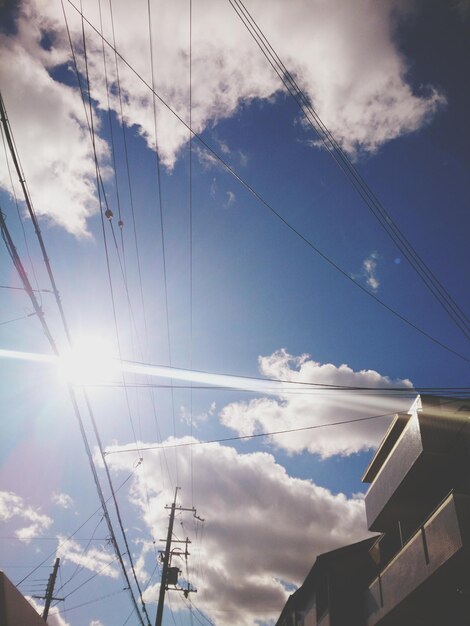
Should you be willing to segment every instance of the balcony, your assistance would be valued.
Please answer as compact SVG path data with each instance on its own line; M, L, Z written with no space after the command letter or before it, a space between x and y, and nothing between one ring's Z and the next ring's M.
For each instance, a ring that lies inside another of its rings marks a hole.
M451 493L447 497L370 585L366 593L367 619L367 626L393 626L397 624L425 623L430 624L436 623L436 613L446 608L448 618L449 607L455 612L453 624L460 624L456 593L460 592L461 582L470 576L470 496ZM424 616L428 616L428 621L423 621Z
M433 510L451 488L455 488L459 491L467 491L468 485L464 487L463 480L468 481L468 469L461 465L467 454L464 446L470 435L470 428L464 428L469 419L470 408L467 403L461 406L462 401L439 405L436 399L426 398L422 405L413 407L410 415L398 414L362 480L371 484L365 499L368 526L370 530L380 532L391 532L401 524L405 538L418 527L429 511Z

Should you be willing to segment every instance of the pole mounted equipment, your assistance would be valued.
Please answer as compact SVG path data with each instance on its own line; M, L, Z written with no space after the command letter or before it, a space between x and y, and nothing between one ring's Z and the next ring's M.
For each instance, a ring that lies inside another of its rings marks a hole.
M174 520L176 511L185 511L192 512L194 517L203 523L203 518L197 516L197 512L194 507L188 508L176 505L178 491L181 487L176 487L173 503L165 508L170 510L170 516L166 541L166 546L164 551L160 551L160 555L163 561L163 565L155 626L162 626L165 592L168 590L182 591L187 599L189 593L197 592L197 589L193 588L188 581L186 588L177 586L180 569L171 565L171 556L183 556L187 559L189 555L188 548L188 544L192 542L187 538L184 540L172 539L173 532ZM179 547L171 548L171 543L185 543L185 549L184 553Z

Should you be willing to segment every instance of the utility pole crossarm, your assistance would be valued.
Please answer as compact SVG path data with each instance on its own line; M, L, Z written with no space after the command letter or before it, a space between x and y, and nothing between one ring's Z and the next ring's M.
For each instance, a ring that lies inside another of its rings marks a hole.
M179 506L174 508L176 509L174 510L185 511L196 512L196 510L194 507L190 508ZM173 505L167 505L163 508L168 509L172 509L173 507Z

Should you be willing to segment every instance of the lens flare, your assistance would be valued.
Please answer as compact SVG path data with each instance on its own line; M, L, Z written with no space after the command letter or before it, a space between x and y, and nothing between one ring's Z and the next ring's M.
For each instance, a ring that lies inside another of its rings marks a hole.
M89 336L82 337L77 340L73 349L63 353L58 360L59 368L59 375L67 382L74 385L89 385L102 382L108 382L117 378L120 370L119 365L119 361L113 357L113 353L112 346L101 338Z

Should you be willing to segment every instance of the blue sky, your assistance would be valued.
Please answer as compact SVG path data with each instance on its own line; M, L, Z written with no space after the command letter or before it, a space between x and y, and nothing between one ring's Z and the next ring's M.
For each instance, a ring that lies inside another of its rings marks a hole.
M347 273L344 277L283 223L193 138L191 159L188 129L156 102L156 122L160 159L160 194L156 170L153 102L150 91L120 60L119 68L129 169L127 173L114 54L106 47L107 92L100 40L87 24L85 30L99 163L119 248L118 256L109 223L104 223L122 358L204 372L312 383L374 387L467 387L470 354L465 337L439 305L318 140L228 3L192 0L192 127L287 223ZM298 389L264 393L243 381L248 390L168 388L188 381L127 373L128 397L104 357L119 355L90 144L60 3L26 0L2 10L0 71L2 95L75 343L92 346L89 383L105 379L108 387L90 386L89 393L104 447L118 452L107 457L115 489L131 475L118 494L119 505L152 621L159 579L153 544L166 535L167 505L177 484L182 487L180 499L207 519L204 530L188 516L177 532L193 539L189 578L198 589L194 620L245 625L275 621L292 586L301 583L317 554L366 537L361 476L393 413L412 401L393 397L370 398L342 392L300 393ZM462 309L468 312L468 106L469 10L466 2L335 2L323 3L245 3L326 124L397 225ZM132 609L100 518L98 498L60 367L2 357L1 519L2 567L15 584L45 561L19 588L26 594L42 589L56 554L62 558L60 595L67 596L49 623L98 626L124 622ZM155 91L189 124L189 2L151 4ZM0 156L0 206L32 283L51 288L10 159L21 222L18 216L2 144ZM50 354L50 349L25 292L1 288L0 349ZM113 0L116 46L124 58L151 84L147 3L136 3L131 15L125 3ZM166 450L138 449L306 427L384 414L371 421L267 437ZM64 6L82 78L85 74L81 20L69 2ZM66 342L52 294L41 293L45 316L62 350ZM188 624L188 607L173 591L164 622ZM1 245L0 285L21 286L5 247ZM394 316L358 285L463 358L449 352ZM88 417L85 421L106 498L109 490ZM99 2L83 2L84 15L99 29ZM103 34L112 41L109 4L102 2ZM91 517L71 543L63 541ZM124 224L121 244L117 190ZM167 387L150 389L134 386L151 382ZM128 295L119 266L125 262ZM115 143L116 178L113 171L112 137ZM141 270L144 308L140 291L138 262Z

